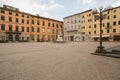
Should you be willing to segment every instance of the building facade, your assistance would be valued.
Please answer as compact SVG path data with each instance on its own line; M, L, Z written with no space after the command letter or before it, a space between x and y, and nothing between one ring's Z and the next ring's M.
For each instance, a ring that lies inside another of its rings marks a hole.
M64 39L67 41L82 41L83 39L82 40L81 30L81 26L80 19L81 15L79 14L74 14L76 15L72 15L64 18L64 30L65 28L64 33Z
M48 18L42 17L38 15L33 15L23 12L22 12L17 8L12 7L12 6L5 5L2 7L0 7L0 42L17 41L31 41L35 42L44 41L54 41L58 38L57 37L59 30L62 30L62 36L63 34L63 22L61 21L56 20Z
M109 7L104 9L103 12L104 15L106 15L102 22L102 34L103 32L102 39L104 41L120 41L120 6L114 8L113 7ZM76 14L81 16L80 19L81 33L83 41L98 41L100 40L99 36L100 38L100 20L98 19L96 19L95 15L98 15L97 10L95 14L94 15L92 9ZM65 20L64 23L66 23ZM71 26L70 24L69 26ZM66 29L65 30L66 32Z

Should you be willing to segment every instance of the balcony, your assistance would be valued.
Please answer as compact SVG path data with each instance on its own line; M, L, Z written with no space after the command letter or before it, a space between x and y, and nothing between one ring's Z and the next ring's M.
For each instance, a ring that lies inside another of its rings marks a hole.
M21 34L21 31L12 31L8 30L4 33L9 34Z
M77 29L73 29L69 30L65 30L68 32L74 32L79 30Z

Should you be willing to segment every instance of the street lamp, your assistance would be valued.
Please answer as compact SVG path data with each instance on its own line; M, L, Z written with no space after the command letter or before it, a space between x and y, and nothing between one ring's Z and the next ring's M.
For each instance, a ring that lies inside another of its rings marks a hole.
M100 44L97 48L95 52L96 53L105 53L106 52L103 45L102 44L102 20L105 19L106 15L106 13L104 16L103 11L103 7L101 7L103 6L99 7L99 11L98 13L96 9L91 10L93 11L93 16L94 14L95 19L99 19L100 21Z

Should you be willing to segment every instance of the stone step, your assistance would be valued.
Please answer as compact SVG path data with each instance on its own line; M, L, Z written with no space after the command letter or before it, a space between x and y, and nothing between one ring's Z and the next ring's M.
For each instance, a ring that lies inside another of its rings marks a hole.
M120 50L112 50L112 53L115 54L120 54Z

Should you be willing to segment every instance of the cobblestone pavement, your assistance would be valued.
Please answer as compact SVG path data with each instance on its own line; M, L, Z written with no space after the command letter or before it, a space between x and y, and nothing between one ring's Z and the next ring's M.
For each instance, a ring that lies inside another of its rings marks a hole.
M94 52L96 48L99 43L95 42L73 42L69 43L61 43L63 44L55 43L4 43L0 44L0 80L120 80L120 59L118 58L114 58L102 56L92 55L90 53ZM107 43L107 42L103 45L107 48L113 47L119 45L120 45L120 43Z

